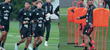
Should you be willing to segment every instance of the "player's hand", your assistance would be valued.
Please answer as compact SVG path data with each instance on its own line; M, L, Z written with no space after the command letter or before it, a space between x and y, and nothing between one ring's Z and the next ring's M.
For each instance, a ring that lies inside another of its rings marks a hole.
M30 22L34 23L34 20L33 20Z
M23 21L23 24L27 24L29 22L27 21Z
M78 20L81 18L79 17L75 18Z
M52 14L48 13L47 12L46 17L50 17L51 15Z
M4 28L4 26L0 25L0 29Z

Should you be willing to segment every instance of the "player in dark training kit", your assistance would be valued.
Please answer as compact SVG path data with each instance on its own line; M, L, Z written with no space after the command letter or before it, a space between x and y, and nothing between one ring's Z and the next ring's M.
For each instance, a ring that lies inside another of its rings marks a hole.
M21 24L20 35L21 33L21 40L16 44L15 45L15 50L18 50L18 46L22 43L26 41L25 47L24 50L28 50L27 49L31 41L32 33L31 25L32 17L32 13L33 13L31 9L31 3L27 1L26 3L25 1L25 7L20 10L18 15L18 19Z
M2 26L1 30L2 34L0 38L0 49L1 47L4 48L4 44L6 40L9 29L9 25L10 21L9 22L10 15L12 11L13 7L12 9L12 5L11 2L10 4L11 0L5 0L4 2L0 3L0 18L1 22L0 20L0 26Z
M42 8L42 1L37 1L36 3L37 7L38 8L34 10L33 13L33 22L36 23L36 27L34 33L34 39L33 50L38 50L39 45L42 43L44 34L44 27L45 17L45 13L43 9Z
M43 45L48 46L48 42L50 34L51 26L51 14L53 14L53 5L51 4L51 0L46 0L46 3L43 4L43 8L45 11L46 20L45 25L45 29L46 35L45 44Z
M104 5L105 9L107 6L107 4L110 10L110 0L104 0Z
M94 45L92 44L92 40L90 36L93 30L93 11L95 8L94 4L93 6L93 2L94 1L90 0L86 3L88 3L88 10L87 15L80 17L77 19L82 19L86 18L86 24L83 31L84 36L84 40L85 46L84 45L85 49L83 50L88 50L88 46L87 45L89 40L90 50L92 49L93 50L94 49Z

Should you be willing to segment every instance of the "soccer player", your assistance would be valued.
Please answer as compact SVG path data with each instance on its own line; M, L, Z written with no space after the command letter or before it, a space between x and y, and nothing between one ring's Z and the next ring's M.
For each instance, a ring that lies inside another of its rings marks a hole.
M31 9L33 10L37 8L36 4L36 0L32 0L32 5Z
M34 33L34 39L33 50L38 50L39 45L42 43L44 35L44 28L45 16L45 12L43 8L42 10L42 1L37 1L36 3L37 7L38 8L34 10L33 13L33 22L36 23L36 27Z
M84 40L85 46L84 45L85 49L83 50L88 50L88 46L87 45L89 40L90 49L94 49L95 48L91 41L92 41L91 36L90 38L91 33L93 30L93 11L95 8L94 4L93 6L93 2L94 1L90 0L87 2L88 6L88 10L87 15L80 17L76 18L78 19L82 19L86 18L86 24L83 31L84 36Z
M45 11L46 16L45 14L46 18L45 27L45 29L44 33L46 30L46 37L44 45L47 46L48 46L48 42L50 34L51 26L51 14L53 14L53 5L51 4L51 0L45 0L47 1L43 4L43 8Z
M22 43L26 41L26 42L24 50L28 50L27 49L31 41L32 33L31 25L32 17L32 13L33 13L31 9L31 3L27 1L26 1L24 6L26 6L20 10L18 15L18 19L21 24L20 35L21 33L21 40L16 44L15 45L15 50L18 50L18 46Z
M110 10L110 0L104 0L104 5L106 9L107 6L107 4Z
M11 0L5 0L4 2L0 3L0 21L1 19L0 25L2 26L1 31L2 33L0 39L0 48L4 48L4 46L7 36L9 30L9 26L10 20L9 22L10 15L12 11L13 8L12 7Z

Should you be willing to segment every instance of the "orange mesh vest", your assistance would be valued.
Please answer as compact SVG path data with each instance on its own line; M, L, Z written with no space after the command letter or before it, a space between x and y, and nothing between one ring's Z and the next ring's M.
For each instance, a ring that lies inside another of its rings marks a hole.
M84 19L77 20L76 18L78 17L85 16L87 12L87 9L85 8L76 8L75 11L73 18L74 16L74 22L78 24L82 24L85 25L86 23L86 18Z
M108 27L109 25L109 10L104 8L98 8L94 10L93 13L93 25L96 27Z

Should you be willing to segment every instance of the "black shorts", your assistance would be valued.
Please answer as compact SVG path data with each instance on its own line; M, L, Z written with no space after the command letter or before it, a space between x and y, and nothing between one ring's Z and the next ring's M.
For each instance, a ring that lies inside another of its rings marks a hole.
M32 35L32 31L30 29L26 28L22 27L24 28L21 28L20 32L21 34L21 38L31 37Z
M92 27L88 25L87 25L84 27L83 34L89 35L87 36L90 36L93 30L93 27Z
M8 32L9 30L9 24L7 25L1 25L5 27L1 29L1 31L5 31Z
M34 32L34 37L41 37L39 36L44 37L44 29L40 30L37 30L37 28Z

